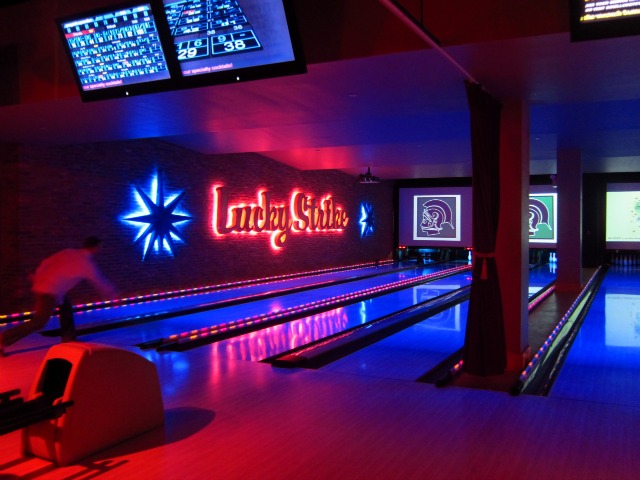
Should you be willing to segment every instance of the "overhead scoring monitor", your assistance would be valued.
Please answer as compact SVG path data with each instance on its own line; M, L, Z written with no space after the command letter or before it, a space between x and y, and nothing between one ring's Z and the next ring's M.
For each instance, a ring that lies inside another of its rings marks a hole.
M640 184L636 183L608 183L606 194L606 248L611 249L636 250L640 249Z
M56 20L83 100L87 101L121 97L132 95L269 78L307 72L291 0L142 0L71 16Z
M65 46L72 62L73 70L83 101L131 95L169 88L172 77L170 66L171 59L167 55L168 42L163 43L159 30L161 19L154 13L151 3L133 3L123 6L58 20L58 26L65 40Z
M590 40L631 35L636 35L640 33L640 1L636 0L570 0L571 39L575 41Z
M182 86L200 86L306 72L306 68L289 0L163 0L168 23L183 77Z
M174 38L178 60L182 63L183 75L195 75L233 67L233 63L237 59L221 58L264 49L247 17L237 0L182 0L165 2L165 8L170 29Z

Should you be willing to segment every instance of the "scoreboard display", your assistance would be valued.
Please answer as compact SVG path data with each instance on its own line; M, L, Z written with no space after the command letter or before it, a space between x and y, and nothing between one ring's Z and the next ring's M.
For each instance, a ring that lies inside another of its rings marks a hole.
M215 58L263 49L244 11L236 0L184 0L165 3L165 9L170 30L175 42L176 53L179 61L183 63L183 75L194 75L200 72L197 67L192 67L189 62L205 60L203 68Z
M142 94L216 85L305 73L306 65L293 10L293 0L129 0L117 6L106 7L55 20L65 47L83 101L101 100Z
M170 75L164 50L158 34L156 23L149 4L98 14L76 20L65 22L61 26L67 46L74 63L78 81L84 91L165 79L169 79Z
M634 35L640 34L640 1L636 0L570 0L571 39L574 41L593 40Z

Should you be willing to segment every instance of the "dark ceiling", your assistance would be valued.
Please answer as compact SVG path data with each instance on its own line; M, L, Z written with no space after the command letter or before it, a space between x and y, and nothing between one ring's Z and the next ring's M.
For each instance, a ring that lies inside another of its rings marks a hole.
M69 144L157 137L205 153L256 152L301 169L338 169L356 176L370 166L373 174L386 179L469 176L471 172L468 116L463 75L451 59L502 102L524 102L530 110L530 157L532 174L555 173L557 149L580 149L586 172L640 172L640 36L572 43L568 31L568 1L498 0L449 2L406 0L406 5L442 43L442 51L430 47L378 0L295 0L308 68L304 75L89 103L81 103L52 21L56 17L87 9L85 1L29 0L0 9L0 22L7 27L0 35L0 58L3 62L4 104L0 109L0 141L14 143ZM92 2L92 7L113 2Z

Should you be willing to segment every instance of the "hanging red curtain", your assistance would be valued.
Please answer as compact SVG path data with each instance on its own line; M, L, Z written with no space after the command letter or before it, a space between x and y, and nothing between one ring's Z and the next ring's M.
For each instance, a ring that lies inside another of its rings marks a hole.
M502 104L487 93L479 84L465 82L470 114L472 157L473 214L473 239L474 261L463 356L464 364L464 371L471 374L485 376L503 374L506 367L506 350L501 295L495 253L500 201L500 119Z

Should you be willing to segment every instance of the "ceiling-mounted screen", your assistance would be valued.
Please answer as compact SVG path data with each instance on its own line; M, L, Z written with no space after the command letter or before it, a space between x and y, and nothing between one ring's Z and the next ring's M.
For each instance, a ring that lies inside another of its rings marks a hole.
M80 13L56 21L64 42L82 98L87 101L121 97L140 94L268 78L307 72L291 0L148 0L144 2L131 2L87 13Z
M399 188L399 194L398 231L399 235L399 245L417 247L472 247L472 233L471 229L472 213L471 205L472 197L470 187L438 187L436 188Z
M399 245L414 247L472 247L472 187L426 187L424 188L400 188L398 199L398 237ZM527 218L523 220L528 224L529 243L536 248L556 248L558 234L557 215L557 194L555 189L549 186L537 186L532 185L530 189Z
M589 40L640 34L640 2L636 0L570 0L571 40L576 41Z
M629 249L636 250L640 249L640 184L636 183L616 183L607 185L606 200L606 247L609 249Z
M164 18L162 10L154 11L151 3L143 3L137 2L60 19L56 22L64 40L65 47L70 59L82 99L86 101L126 96L170 89L172 84L171 45L169 38L162 39L161 30L167 26L162 24Z
M555 248L557 245L558 227L557 222L557 194L556 189L550 186L535 185L531 185L528 202L528 219L527 217L529 241L530 245L540 248Z
M306 71L296 24L289 0L163 0L168 23L183 77L181 86L202 86L301 73Z

